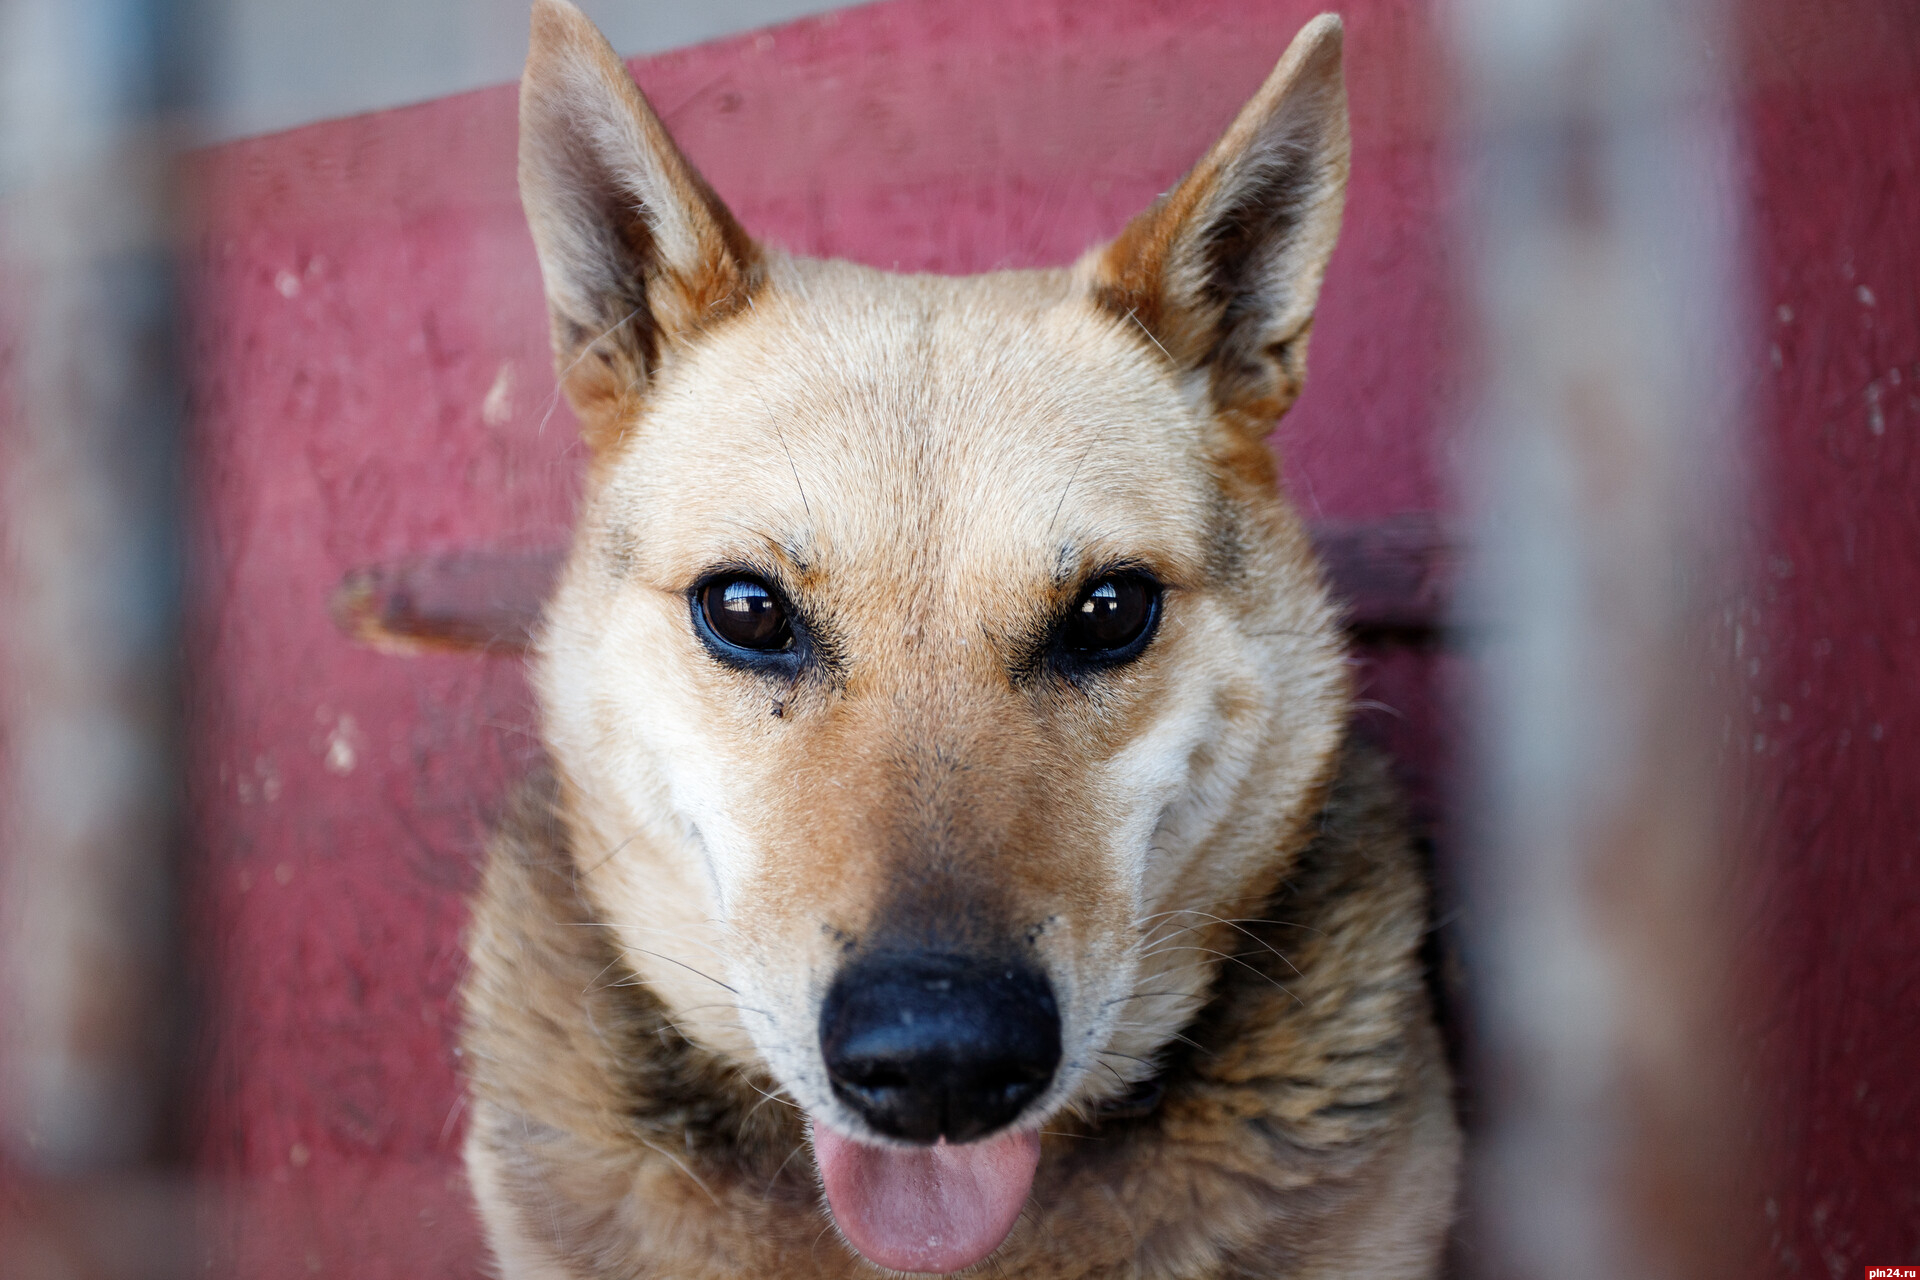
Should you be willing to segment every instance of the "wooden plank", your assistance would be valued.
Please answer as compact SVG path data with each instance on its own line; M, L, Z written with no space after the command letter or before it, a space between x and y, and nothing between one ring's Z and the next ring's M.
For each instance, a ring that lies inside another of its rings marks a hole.
M399 655L466 650L514 656L525 652L565 554L561 548L522 551L467 550L411 557L355 569L344 577L329 605L340 630L373 648ZM1443 630L1448 620L1456 558L1454 545L1433 516L1415 513L1378 521L1320 522L1310 529L1334 595L1346 605L1348 629L1360 638L1394 634L1417 638Z

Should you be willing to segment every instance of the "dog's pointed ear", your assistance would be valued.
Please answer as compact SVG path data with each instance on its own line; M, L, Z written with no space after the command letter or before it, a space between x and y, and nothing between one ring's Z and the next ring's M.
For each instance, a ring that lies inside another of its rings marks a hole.
M676 345L745 305L760 279L761 252L673 142L616 54L590 20L566 0L534 0L528 61L520 92L519 186L540 262L549 308L556 369L592 447L606 446L630 416L632 403Z
M1137 323L1185 376L1200 379L1218 416L1262 437L1298 396L1305 372L1305 348L1324 271L1338 232L1349 168L1350 144L1342 64L1342 25L1337 15L1321 14L1300 31L1269 78L1213 148L1175 187L1083 263L1096 301L1128 323Z

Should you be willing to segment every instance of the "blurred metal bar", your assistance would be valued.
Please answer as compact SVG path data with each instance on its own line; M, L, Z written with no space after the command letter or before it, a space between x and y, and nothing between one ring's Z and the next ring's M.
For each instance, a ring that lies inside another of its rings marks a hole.
M171 164L181 86L171 41L177 17L169 0L0 0L0 591L0 765L5 768L0 850L0 1164L18 1220L0 1241L0 1270L10 1276L166 1273L160 1239L135 1226L163 1159L179 1008L172 923L178 769L179 459L182 408L170 248Z
M1703 0L1455 0L1450 14L1455 52L1466 81L1471 224L1488 372L1479 437L1464 483L1479 526L1466 592L1481 629L1476 850L1467 878L1466 940L1474 988L1481 1138L1473 1180L1466 1265L1477 1276L1569 1280L1734 1275L1751 1256L1739 1233L1738 1068L1730 1048L1730 924L1722 870L1715 655L1735 582L1731 550L1742 491L1736 446L1743 326L1736 130L1712 61L1721 14Z

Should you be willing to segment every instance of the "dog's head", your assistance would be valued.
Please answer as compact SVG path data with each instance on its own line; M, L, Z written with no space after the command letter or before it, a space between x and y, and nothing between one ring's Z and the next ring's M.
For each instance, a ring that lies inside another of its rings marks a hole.
M1336 751L1347 710L1338 626L1296 518L1278 495L1264 437L1298 393L1316 295L1340 218L1348 151L1338 20L1312 22L1220 142L1177 187L1073 269L948 280L791 258L755 244L676 149L611 50L577 10L542 0L522 95L521 183L546 282L558 367L593 454L575 550L544 627L537 681L587 894L689 1035L771 1075L813 1118L820 1164L842 1228L871 1258L906 1270L952 1270L992 1250L1023 1200L1043 1121L1132 1087L1204 998L1233 919L1269 891L1300 841Z

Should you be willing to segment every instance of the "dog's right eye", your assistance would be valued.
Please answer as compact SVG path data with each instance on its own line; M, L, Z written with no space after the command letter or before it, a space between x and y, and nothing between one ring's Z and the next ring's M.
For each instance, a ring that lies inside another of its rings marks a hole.
M792 642L792 631L784 607L768 585L752 577L737 576L715 579L700 590L700 604L704 619L715 636L728 645L757 652L772 652L788 648Z

